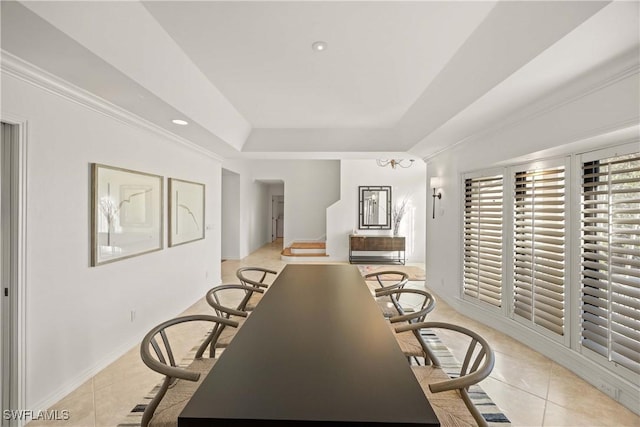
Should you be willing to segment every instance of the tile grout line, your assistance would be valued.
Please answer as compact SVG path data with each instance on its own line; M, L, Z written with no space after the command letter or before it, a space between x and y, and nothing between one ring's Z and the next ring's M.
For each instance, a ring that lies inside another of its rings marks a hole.
M94 427L97 427L97 414L96 399L95 394L96 396L95 389L95 375L91 378L92 398L93 409L94 419Z
M495 377L491 374L490 375L491 378L513 388L526 393L536 398L545 400L545 408L547 399L548 401L549 392L549 388L551 376L549 371L549 377L546 391L545 396L540 396L524 388L519 387L518 385L512 384L510 382L504 381L499 378ZM494 352L500 353L505 355L509 354L503 351L494 350ZM551 367L554 365L552 361Z
M502 379L495 377L490 374L489 377L490 378L507 386L515 389L519 391L527 394L537 399L543 400L546 402L547 401L546 397L542 397L535 394L525 389L519 387L506 381L503 381ZM482 387L481 383L477 383L479 384L481 388ZM485 392L488 396L489 393L485 391ZM546 403L545 402L545 407L546 407Z
M555 362L552 362L552 363L549 369L547 385L547 390L544 405L542 423L541 425L544 427L545 425L546 413L548 405L551 382L553 369Z

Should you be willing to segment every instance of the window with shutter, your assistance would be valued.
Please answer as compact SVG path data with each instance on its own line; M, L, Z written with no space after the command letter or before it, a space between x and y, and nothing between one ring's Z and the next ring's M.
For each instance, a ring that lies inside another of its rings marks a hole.
M640 312L638 308L640 299L640 152L629 155L583 161L582 188L582 272L581 315L582 319L581 342L584 346L610 361L640 374Z
M516 172L514 176L515 193L514 206L514 257L513 261L514 275L514 289L513 314L523 320L546 329L559 336L564 335L565 279L565 168L561 167Z
M464 241L464 256L463 267L464 271L463 292L465 298L482 301L497 307L501 307L502 302L503 212L503 176L495 176L475 178L465 179Z

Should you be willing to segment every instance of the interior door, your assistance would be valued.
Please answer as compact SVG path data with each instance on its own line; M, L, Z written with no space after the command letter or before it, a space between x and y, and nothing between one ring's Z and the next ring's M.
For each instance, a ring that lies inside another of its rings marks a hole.
M1 426L7 426L16 425L17 420L11 420L5 419L5 410L17 409L16 402L17 397L16 354L17 326L16 307L16 276L17 272L16 261L17 244L16 181L18 163L17 158L17 126L2 122L0 145L0 262L1 294L0 315L2 322L0 345L1 388L2 416Z
M0 230L0 274L2 290L2 297L0 307L0 320L3 325L8 325L9 319L5 318L8 312L7 306L8 298L4 296L5 276L5 257L4 238L6 234L4 229L5 215L5 209L3 185L4 180L3 171L5 170L4 161L5 157L4 152L5 141L6 137L5 133L10 130L8 125L1 123L0 140ZM9 408L8 395L8 386L5 375L7 371L4 364L9 362L9 358L4 355L7 348L5 326L0 331L0 368L1 378L0 397L2 413ZM2 417L1 425L3 426L8 422Z

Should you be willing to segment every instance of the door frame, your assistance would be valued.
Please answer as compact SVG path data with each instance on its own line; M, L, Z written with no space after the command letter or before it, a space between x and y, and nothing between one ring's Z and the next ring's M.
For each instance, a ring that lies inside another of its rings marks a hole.
M12 154L10 194L11 200L10 213L11 217L10 224L11 232L8 243L11 251L15 256L8 262L11 272L12 283L2 283L2 298L4 298L4 287L10 288L8 304L0 304L1 317L9 316L8 328L3 329L9 331L10 349L10 362L3 360L1 366L3 382L7 377L3 372L10 368L9 377L16 380L10 382L8 400L3 395L2 400L3 409L22 410L26 409L26 301L27 253L26 249L27 233L27 141L28 125L27 120L7 113L2 113L0 121L15 127L15 131L10 142ZM14 420L5 420L2 416L2 425L14 425L23 426L26 420L22 419ZM9 307L8 314L3 311L2 306ZM9 401L10 408L4 408L5 401Z
M277 207L281 200L284 204L284 195L273 195L272 193L271 198L271 242L274 242L278 238L277 231L277 218L275 214L278 210Z
M277 237L277 223L275 215L277 203L277 196L273 195L272 194L271 207L271 242L275 241Z

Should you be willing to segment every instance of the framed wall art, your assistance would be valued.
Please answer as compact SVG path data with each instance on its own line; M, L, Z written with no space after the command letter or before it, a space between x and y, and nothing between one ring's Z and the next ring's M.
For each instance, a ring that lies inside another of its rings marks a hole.
M391 229L391 215L392 211L391 186L359 186L359 229Z
M176 246L205 238L205 228L204 224L205 212L205 185L200 183L192 182L173 178L169 178L169 246Z
M91 265L95 266L163 249L163 177L141 172L93 163L91 169Z

